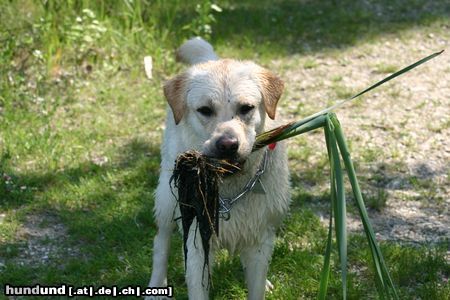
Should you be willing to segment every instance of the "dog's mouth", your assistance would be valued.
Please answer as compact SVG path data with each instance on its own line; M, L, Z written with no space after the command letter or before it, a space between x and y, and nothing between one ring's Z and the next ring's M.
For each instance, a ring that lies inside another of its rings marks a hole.
M237 160L226 160L230 165L230 169L231 169L229 174L225 174L228 175L232 175L237 173L244 168L245 160L239 160L235 159Z

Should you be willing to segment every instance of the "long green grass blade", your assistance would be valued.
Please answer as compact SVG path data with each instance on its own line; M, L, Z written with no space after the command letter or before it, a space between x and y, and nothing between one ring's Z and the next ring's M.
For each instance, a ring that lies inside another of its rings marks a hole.
M325 254L324 259L324 263L323 268L321 274L318 299L321 300L325 300L326 298L329 278L330 268L331 247L332 245L332 209L330 212L329 227L327 241Z
M332 184L332 191L335 195L334 208L336 237L341 268L342 287L343 299L346 299L347 295L347 250L346 209L345 194L343 176L337 143L334 131L334 125L328 117L327 120L327 125L325 128L326 135L328 135L329 142L330 160L331 169L334 174Z
M356 175L349 151L341 128L338 119L334 113L330 113L330 119L334 126L336 139L345 165L352 188L358 209L368 241L376 272L378 284L378 290L381 298L398 299L398 296L391 278L388 271L380 249L376 240L374 232L369 219L367 211L365 207L360 188L357 180Z
M335 115L331 111L341 106L345 103L362 95L391 80L415 68L441 54L443 50L426 57L390 75L351 97L332 106L299 121L288 124L258 135L254 144L253 151L275 142L283 140L324 126L331 169L330 179L331 183L332 207L330 215L334 212L335 218L336 239L338 246L343 287L343 296L346 300L347 262L347 243L346 218L345 193L339 151L341 155L348 174L352 189L368 241L377 277L377 286L381 298L389 298L399 299L386 266L380 249L378 245L363 201L362 196L355 172L340 124ZM330 223L326 254L320 282L319 299L324 299L327 290L330 267L330 263L332 231L332 223Z
M325 136L330 165L330 180L331 200L331 204L329 222L329 227L326 248L324 259L324 263L323 268L321 274L320 282L318 300L325 300L326 298L329 278L330 268L330 263L332 240L332 235L333 221L332 223L333 216L333 212L334 204L336 200L336 192L334 183L335 179L334 178L335 174L333 166L333 162L330 143L330 134L328 130L327 131L325 125Z

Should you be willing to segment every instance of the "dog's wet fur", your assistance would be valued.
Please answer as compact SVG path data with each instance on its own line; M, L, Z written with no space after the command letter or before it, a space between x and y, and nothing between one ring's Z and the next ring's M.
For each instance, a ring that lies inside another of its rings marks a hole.
M167 285L167 267L171 235L176 225L175 219L181 214L169 182L177 155L189 150L197 150L207 156L237 161L242 169L236 174L225 177L219 186L220 196L225 197L232 197L241 191L245 185L254 175L263 157L265 148L252 152L256 135L275 127L276 108L284 87L282 80L268 70L252 62L218 58L210 44L199 38L194 38L182 45L178 51L178 59L191 65L186 71L176 76L164 84L164 93L168 103L166 126L161 152L162 161L159 182L155 195L155 217L158 227L158 232L154 239L152 275L149 286L158 287ZM251 192L233 206L229 220L220 220L218 237L212 238L209 256L209 267L213 266L214 254L217 249L225 248L229 251L240 255L247 283L249 299L263 299L266 288L271 285L266 279L269 264L273 250L276 230L287 212L290 203L289 180L286 151L284 143L280 142L273 150L269 150L269 160L265 173L261 179L266 193ZM199 234L195 234L196 226L195 220L191 227L187 243L186 280L190 299L208 299L208 283L207 272L203 272L204 256Z

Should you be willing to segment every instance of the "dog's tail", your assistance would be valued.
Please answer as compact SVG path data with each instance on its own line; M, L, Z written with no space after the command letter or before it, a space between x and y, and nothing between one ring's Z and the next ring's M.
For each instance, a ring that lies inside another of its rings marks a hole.
M200 37L196 37L191 39L187 41L178 49L177 54L177 60L192 65L212 60L218 60L218 57L214 51L212 46L207 42Z

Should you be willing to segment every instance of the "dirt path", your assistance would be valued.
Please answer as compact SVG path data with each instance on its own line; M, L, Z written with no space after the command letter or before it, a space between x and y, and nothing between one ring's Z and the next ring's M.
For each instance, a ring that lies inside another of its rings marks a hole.
M381 196L386 202L379 212L372 210L370 216L380 238L409 242L432 242L450 238L450 139L450 54L447 49L442 55L430 62L338 110L337 114L350 143L353 159L357 165L357 171L365 187L375 191L383 191ZM325 54L297 55L273 62L274 66L282 71L281 75L286 80L287 94L283 108L286 119L297 120L328 106L336 99L348 97L398 69L434 52L449 48L450 32L440 35L422 31L403 32L404 38L382 37L375 42ZM292 160L293 172L309 167L315 167L324 156L324 151L312 151L306 166L298 167ZM325 149L322 134L312 134L307 138L308 146L314 149ZM349 230L361 230L361 224L353 217L349 219ZM316 191L326 189L326 185L312 188ZM290 143L292 147L297 147L295 141Z

